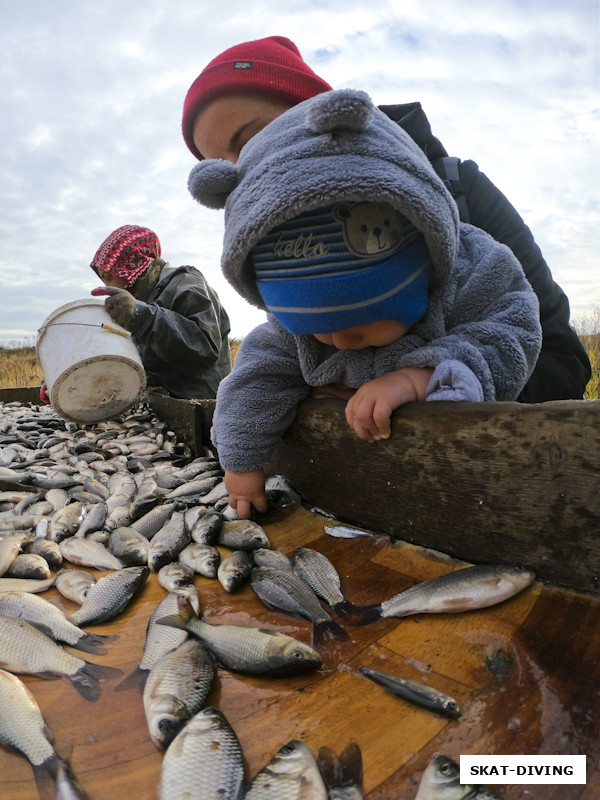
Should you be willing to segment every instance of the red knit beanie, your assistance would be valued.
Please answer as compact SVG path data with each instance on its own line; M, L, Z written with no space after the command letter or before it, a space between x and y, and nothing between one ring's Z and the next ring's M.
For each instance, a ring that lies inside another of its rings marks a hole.
M239 92L257 93L288 101L293 105L333 88L314 73L303 60L297 47L291 40L280 36L273 36L262 39L243 43L227 49L208 64L189 89L184 102L182 128L185 141L189 149L198 159L204 160L193 141L193 128L196 117L201 108L210 101L225 94Z
M133 225L125 225L112 232L105 240L96 253L90 265L94 271L101 269L118 276L125 278L130 288L140 276L161 253L160 243L155 233L149 229Z

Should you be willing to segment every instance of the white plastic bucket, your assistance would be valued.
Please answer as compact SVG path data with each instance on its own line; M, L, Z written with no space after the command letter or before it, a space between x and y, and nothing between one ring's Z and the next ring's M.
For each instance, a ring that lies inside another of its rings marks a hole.
M52 405L59 415L70 421L92 423L114 417L122 413L139 399L146 385L146 376L138 351L128 332L112 321L104 306L104 298L98 297L74 301L62 306L50 314L39 329L36 344L36 355L41 366Z

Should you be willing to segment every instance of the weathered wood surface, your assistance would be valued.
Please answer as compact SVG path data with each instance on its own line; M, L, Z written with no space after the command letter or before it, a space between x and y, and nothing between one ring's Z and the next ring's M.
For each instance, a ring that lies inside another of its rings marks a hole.
M498 560L533 566L541 579L588 592L600 594L600 401L565 401L531 405L512 403L431 403L407 405L393 414L391 439L373 444L362 442L349 429L344 416L344 402L335 399L309 400L300 406L296 419L287 431L268 470L283 473L309 502L346 520L416 544L434 548L469 561L490 563Z
M346 627L350 641L329 643L323 652L324 666L318 672L291 679L256 679L220 670L208 702L225 712L243 747L246 779L250 779L290 739L304 739L315 755L322 744L339 752L352 740L360 745L364 763L365 800L413 800L420 777L432 753L441 752L457 760L461 754L587 754L588 785L510 785L493 787L506 800L596 800L600 768L600 716L598 712L598 686L600 682L600 598L537 583L509 601L481 611L390 619L363 628ZM115 692L120 676L103 682L100 701L87 703L67 681L24 677L44 714L59 753L69 756L75 773L92 800L156 800L162 757L148 736L141 695L136 687ZM295 546L310 546L326 554L337 568L348 598L359 604L379 601L418 582L462 565L442 555L382 537L374 539L334 539L322 533L326 518L302 509L271 512L261 520L273 547L289 555ZM227 595L217 581L197 577L200 603L209 622L272 627L310 642L311 624L266 610L248 585L237 594ZM120 618L88 628L96 633L118 635L105 656L83 655L90 661L117 667L129 674L141 658L147 620L164 594L154 575ZM453 696L462 708L462 718L451 721L397 699L359 674L360 666L368 666L425 682ZM37 800L31 768L23 758L0 748L0 797L4 800ZM42 595L70 613L77 607L52 590ZM490 669L489 658L500 652L496 662L507 670Z

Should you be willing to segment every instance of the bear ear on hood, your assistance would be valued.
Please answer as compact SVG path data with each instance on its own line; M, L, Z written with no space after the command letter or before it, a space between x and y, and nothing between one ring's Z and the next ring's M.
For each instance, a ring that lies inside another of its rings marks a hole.
M223 159L208 159L197 164L190 173L187 185L190 192L197 201L208 208L221 209L225 207L226 200L231 191L236 187L238 180L238 170L236 165Z
M334 91L325 92L313 98L310 108L307 113L307 124L311 131L316 134L333 133L344 130L359 132L366 128L373 114L374 106L368 94L360 90L345 89Z

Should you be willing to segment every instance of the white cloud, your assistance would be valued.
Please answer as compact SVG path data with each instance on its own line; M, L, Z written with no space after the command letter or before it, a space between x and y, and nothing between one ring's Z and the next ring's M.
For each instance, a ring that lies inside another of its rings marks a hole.
M234 334L243 335L264 317L238 297L221 276L219 265L223 215L202 208L190 199L185 183L194 161L180 134L181 109L186 90L205 64L225 48L244 40L275 34L292 37L309 64L335 87L350 86L366 89L379 104L421 100L435 132L451 154L474 159L524 216L575 311L600 305L600 283L597 279L600 168L597 147L599 126L597 0L576 0L567 6L554 0L497 0L465 6L464 0L392 0L378 4L377 15L365 0L295 0L283 5L277 0L224 0L209 20L198 0L127 0L48 3L42 0L8 4L0 33L0 98L4 114L0 161L3 178L0 221L2 293L0 300L0 342L34 333L47 315L60 305L86 295L97 282L87 265L109 231L129 221L147 225L158 232L165 256L175 263L195 263L216 288L231 315Z

